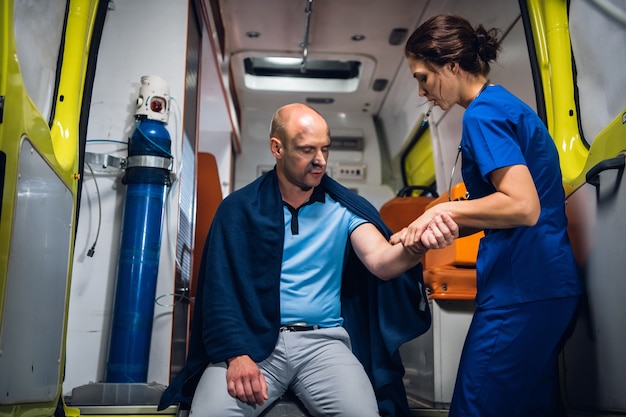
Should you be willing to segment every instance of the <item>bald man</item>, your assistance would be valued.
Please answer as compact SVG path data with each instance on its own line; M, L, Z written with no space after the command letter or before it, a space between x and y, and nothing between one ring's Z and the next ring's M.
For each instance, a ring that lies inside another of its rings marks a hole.
M329 128L324 118L312 108L295 102L278 109L271 120L269 148L276 161L275 168L245 187L229 195L218 208L204 248L187 364L161 398L160 410L175 402L190 410L194 417L257 416L290 389L313 416L337 415L361 417L387 415L409 415L402 379L403 370L397 350L400 345L427 330L430 320L419 264L426 249L445 247L458 237L458 227L445 212L434 219L419 240L410 246L389 244L390 232L370 203L325 175L331 142Z

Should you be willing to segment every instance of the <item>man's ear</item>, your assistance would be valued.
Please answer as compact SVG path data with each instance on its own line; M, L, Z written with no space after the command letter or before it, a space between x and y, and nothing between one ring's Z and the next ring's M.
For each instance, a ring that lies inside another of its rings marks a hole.
M270 137L270 149L273 155L278 156L281 154L282 142L281 144L280 140L274 137Z

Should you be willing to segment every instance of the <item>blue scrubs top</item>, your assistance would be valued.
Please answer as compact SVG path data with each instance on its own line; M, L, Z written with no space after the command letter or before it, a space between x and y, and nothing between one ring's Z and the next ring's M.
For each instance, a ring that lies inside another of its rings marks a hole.
M463 179L471 199L483 197L496 191L489 179L489 174L496 169L519 164L527 166L533 178L540 199L541 211L537 224L531 227L526 226L507 229L495 229L485 230L485 236L480 242L477 260L477 288L476 305L480 308L496 308L520 303L580 295L582 286L567 232L567 220L565 212L565 197L557 149L543 122L529 106L500 86L489 86L468 107L464 114L461 144Z

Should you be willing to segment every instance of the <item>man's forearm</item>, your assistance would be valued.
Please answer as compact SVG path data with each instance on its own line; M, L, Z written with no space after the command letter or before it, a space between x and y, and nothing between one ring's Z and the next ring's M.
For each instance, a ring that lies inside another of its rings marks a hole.
M372 273L382 280L389 280L395 278L416 265L422 260L426 250L421 244L410 247L406 247L401 243L389 247L387 251L381 255L380 260L369 268Z

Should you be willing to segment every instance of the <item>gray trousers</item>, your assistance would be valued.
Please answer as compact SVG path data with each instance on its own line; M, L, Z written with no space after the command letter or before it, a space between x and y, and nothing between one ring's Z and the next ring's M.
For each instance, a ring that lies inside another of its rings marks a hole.
M258 364L266 380L269 399L261 406L250 406L229 395L227 391L226 376L226 366L224 362L210 365L205 370L196 389L190 412L190 417L213 417L258 416L289 389L298 397L313 416L378 417L379 413L374 392L369 379L361 364L351 351L349 335L343 327L336 327L300 332L280 332L274 352L268 358Z

